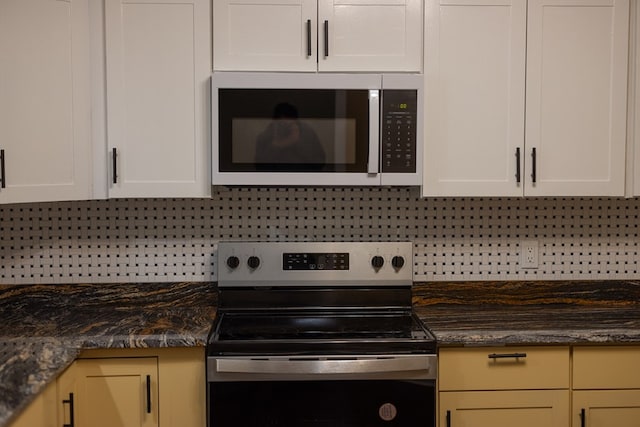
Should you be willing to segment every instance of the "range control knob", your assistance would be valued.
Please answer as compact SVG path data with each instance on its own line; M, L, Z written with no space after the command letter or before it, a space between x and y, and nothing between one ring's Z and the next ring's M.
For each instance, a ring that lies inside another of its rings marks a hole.
M377 270L381 268L384 264L384 258L380 256L374 256L371 261L371 264L373 268Z
M253 270L254 270L259 267L260 263L260 259L258 257L254 256L250 256L247 261L248 266Z
M231 256L227 258L226 263L228 267L232 269L236 269L239 266L240 262L239 258L236 256Z
M402 268L404 266L405 262L404 258L401 256L394 256L391 262L394 269L398 270Z

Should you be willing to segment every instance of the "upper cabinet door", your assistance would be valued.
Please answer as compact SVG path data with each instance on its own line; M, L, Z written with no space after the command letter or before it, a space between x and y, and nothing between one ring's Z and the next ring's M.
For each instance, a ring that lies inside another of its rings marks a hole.
M109 164L109 197L210 197L209 140L209 84L211 65L210 1L206 0L106 0L105 9L107 104L107 133Z
M522 158L517 156L518 149L523 154L524 136L525 58L526 46L526 0L427 0L426 5L425 36L425 149L423 195L428 196L523 196Z
M554 195L571 196L624 196L625 174L625 157L629 20L629 0L529 0L529 17L527 63L526 139L527 149L527 173L531 179L527 184L524 194L538 196ZM536 153L534 169L533 149Z
M323 71L377 71L384 72L405 71L422 72L422 0L318 0L318 70Z
M232 70L257 71L317 71L317 0L281 0L277 1L251 0L217 0L213 2L214 42L214 69L227 71Z
M283 0L279 1L257 0L215 0L213 8L214 36L214 69L220 71L338 71L390 72L397 71L420 72L422 68L422 0Z
M4 156L3 181L0 190L0 203L89 199L91 194L91 165L89 29L88 0L0 0L0 148Z

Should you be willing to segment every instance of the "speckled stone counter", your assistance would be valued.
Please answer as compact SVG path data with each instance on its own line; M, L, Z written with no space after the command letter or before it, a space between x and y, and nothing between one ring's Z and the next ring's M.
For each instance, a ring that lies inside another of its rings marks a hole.
M0 427L6 425L10 419L76 358L83 349L102 348L204 346L218 305L215 286L209 283L168 283L162 284L0 286ZM482 345L577 344L602 343L611 344L640 343L640 282L628 281L588 282L438 282L422 283L414 285L413 300L416 313L434 333L440 345Z
M440 345L468 345L583 344L597 343L618 344L640 343L640 282L628 281L524 282L442 282L422 283L414 286L414 307L421 320L432 330Z
M147 283L139 284L0 286L0 427L5 425L85 349L103 348L177 347L204 346L216 311L217 297L215 286L210 283Z

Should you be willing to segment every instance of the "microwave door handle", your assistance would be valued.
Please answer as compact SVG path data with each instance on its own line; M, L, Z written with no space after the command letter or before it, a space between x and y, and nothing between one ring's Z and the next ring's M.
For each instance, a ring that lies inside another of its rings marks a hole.
M375 174L379 173L379 151L380 142L379 144L380 121L380 104L379 100L380 94L380 90L369 90L369 147L368 168L367 172L370 174Z

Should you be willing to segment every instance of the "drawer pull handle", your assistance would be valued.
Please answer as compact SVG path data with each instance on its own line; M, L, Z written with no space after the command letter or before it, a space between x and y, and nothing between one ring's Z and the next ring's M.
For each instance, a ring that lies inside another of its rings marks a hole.
M150 375L146 375L146 395L147 399L146 412L150 414L151 412L151 380Z
M117 184L118 180L117 163L117 148L113 147L115 148L112 148L112 180L113 184Z
M536 182L537 177L536 176L536 147L533 147L532 150L531 154L532 156L532 171L531 175L532 183L535 184Z
M328 20L324 20L324 57L328 57L329 55L329 25Z
M5 160L4 149L1 149L0 152L0 188L6 188L6 183L5 164Z
M516 174L515 176L517 185L518 184L520 184L521 180L521 164L520 166L521 161L520 156L521 158L520 151L520 147L517 147L515 157L516 155Z
M62 400L63 405L65 404L69 404L69 422L68 424L64 423L62 427L75 427L74 416L74 395L73 393L69 393L69 398L67 399Z
M312 54L312 44L311 37L312 39L311 26L311 21L309 18L306 23L307 35L307 57L310 57Z
M586 425L586 417L585 410L586 409L582 408L580 413L581 423L581 427L585 427Z
M451 412L452 411L448 410L446 412L446 427L451 427Z
M524 353L493 353L488 355L489 360L490 359L496 359L513 358L517 358L515 359L522 358L526 358L528 354Z

